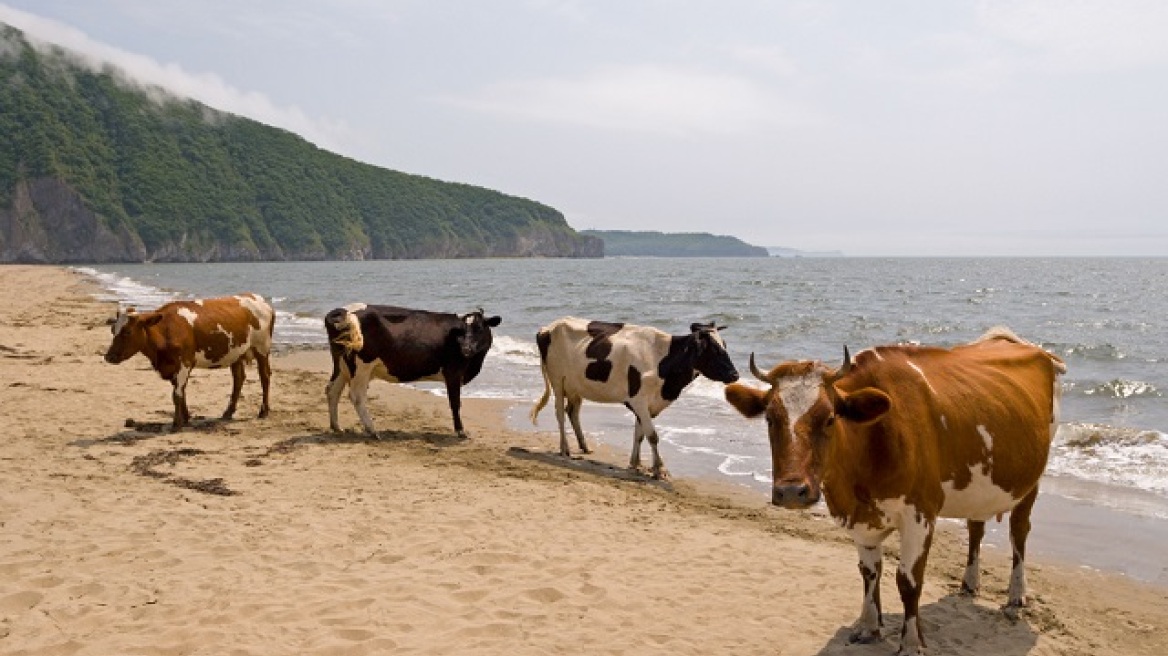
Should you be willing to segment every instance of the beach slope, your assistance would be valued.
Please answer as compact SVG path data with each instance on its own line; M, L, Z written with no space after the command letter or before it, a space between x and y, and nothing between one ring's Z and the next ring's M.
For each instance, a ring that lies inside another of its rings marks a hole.
M4 266L0 276L0 654L750 654L888 656L897 646L901 617L890 552L882 585L887 638L880 644L848 646L847 627L859 612L861 588L854 549L841 531L815 514L773 510L757 492L739 493L696 480L660 484L626 475L620 465L628 454L601 452L585 460L565 460L555 455L558 437L507 430L502 403L472 400L463 405L470 440L454 439L445 398L382 383L373 384L371 405L383 439L327 431L326 363L321 353L283 353L274 362L272 415L258 421L258 384L252 367L234 422L217 421L230 393L230 373L197 371L188 387L194 426L172 434L170 390L141 355L117 367L103 362L114 304L94 300L91 282L62 268ZM1070 565L1038 562L1030 567L1031 607L1015 622L1002 615L1009 561L1000 551L988 554L980 599L957 595L964 552L957 531L943 530L931 555L921 614L931 654L1159 655L1168 651L1168 591ZM342 424L357 425L350 403L342 402Z

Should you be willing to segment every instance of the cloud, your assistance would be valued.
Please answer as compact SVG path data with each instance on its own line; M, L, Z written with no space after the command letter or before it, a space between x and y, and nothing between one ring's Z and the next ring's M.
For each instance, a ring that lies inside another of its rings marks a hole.
M792 77L799 71L795 61L784 48L776 45L765 45L763 46L740 46L729 48L729 54L735 59L744 63L752 65L782 77Z
M690 71L662 66L642 65L610 69L572 79L550 78L507 81L490 85L469 96L440 98L443 102L477 111L524 120L571 124L603 129L634 131L676 136L696 133L739 134L766 127L789 127L813 122L809 114L782 99L770 89L747 78Z
M220 110L240 115L294 132L323 148L335 150L348 141L348 128L344 123L312 119L297 107L281 107L262 94L235 89L215 74L193 74L174 63L164 64L142 55L128 52L92 39L84 33L70 26L0 4L0 21L23 31L33 47L42 47L47 43L62 47L78 56L79 63L98 69L107 64L121 70L134 83L157 86L177 95L193 99Z
M1034 56L1047 65L1057 69L1105 71L1151 65L1158 66L1168 64L1168 4L1160 0L982 0L977 7L978 22L993 34L1007 41L1031 50Z

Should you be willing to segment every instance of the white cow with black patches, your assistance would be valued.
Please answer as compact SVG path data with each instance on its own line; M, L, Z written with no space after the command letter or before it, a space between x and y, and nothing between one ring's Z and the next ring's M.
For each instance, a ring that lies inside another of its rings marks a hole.
M581 452L588 453L589 449L578 419L583 400L624 404L635 416L634 438L629 468L640 472L642 439L647 438L653 453L652 476L659 479L669 477L658 449L659 438L653 419L666 409L699 374L726 384L738 380L738 374L726 350L726 346L715 325L694 323L689 334L674 336L652 327L564 317L541 329L536 337L545 385L543 394L531 411L533 424L553 392L560 435L560 454L566 457L570 455L565 427L565 415L570 420Z

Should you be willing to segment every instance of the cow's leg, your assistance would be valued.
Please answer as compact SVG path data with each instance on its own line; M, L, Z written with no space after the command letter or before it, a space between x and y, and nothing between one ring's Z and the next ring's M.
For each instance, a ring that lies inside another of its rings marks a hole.
M900 556L900 563L897 570L897 585L904 608L904 621L901 632L901 644L897 654L901 656L916 656L923 655L926 646L920 626L919 615L919 605L929 550L931 546L935 523L934 519L925 516L916 509L910 506L906 510L900 526L901 545Z
M882 558L881 539L872 544L863 544L857 540L856 545L859 557L859 568L863 585L863 598L860 616L852 626L849 643L871 643L880 641L883 624L880 594L880 583L883 562Z
M174 416L172 426L172 431L177 431L184 427L190 420L190 415L185 396L185 390L190 374L190 368L182 366L171 381L173 386L172 395L172 400L174 407Z
M1006 609L1009 614L1013 614L1019 608L1027 606L1027 585L1025 571L1025 545L1031 527L1030 520L1031 511L1038 495L1038 490L1036 486L1028 495L1024 497L1010 513L1010 537L1013 553L1012 569L1008 589L1008 597Z
M644 436L643 427L640 417L636 413L632 406L626 403L626 407L633 412L635 420L634 425L633 445L630 458L629 469L637 473L641 473L641 457L640 453L642 440Z
M242 358L229 365L233 381L231 397L228 405L222 415L222 420L231 420L236 410L238 401L246 376L245 365Z
M360 365L350 381L349 392L350 399L354 406L364 429L368 434L378 437L370 414L367 405L367 390L371 379L373 367Z
M329 412L329 424L332 431L339 432L338 404L341 396L349 382L348 370L335 353L333 359L333 371L326 388L326 394Z
M271 374L271 367L269 355L256 353L257 368L262 390L262 403L258 417L262 419L267 417L270 411L269 398Z
M579 397L576 397L568 400L567 407L567 414L570 421L577 440L578 445L582 453L590 453L591 451L587 444L585 437L580 424L580 415L583 399Z
M961 593L970 596L976 596L980 588L980 549L985 530L985 522L969 519L967 523L969 545L968 546L967 564L961 586Z
M570 457L570 451L566 437L565 422L565 407L566 403L565 392L561 389L554 389L555 399L555 413L560 435L560 455L563 457Z
M652 472L653 478L661 480L668 479L669 475L660 456L658 446L659 439L651 417L646 408L633 408L637 416L637 429L634 440L634 447L630 462L630 469L639 470L640 464L640 445L642 438L647 438L653 455Z
M468 436L463 426L460 415L461 402L460 395L461 381L462 371L449 371L443 370L446 386L449 406L452 414L455 432L460 439L466 439Z

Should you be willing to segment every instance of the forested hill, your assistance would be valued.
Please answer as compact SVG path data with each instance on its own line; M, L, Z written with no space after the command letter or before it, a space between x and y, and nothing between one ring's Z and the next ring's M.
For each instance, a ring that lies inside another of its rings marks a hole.
M599 257L604 253L602 241L574 232L559 211L540 203L465 184L448 183L371 166L320 149L292 133L128 83L120 71L87 67L62 50L31 46L19 30L0 24L0 262L216 261L525 256Z
M767 257L770 253L764 248L750 245L732 236L715 235L707 233L665 233L654 231L614 231L582 230L582 234L602 239L604 243L604 251L607 256L703 257Z

